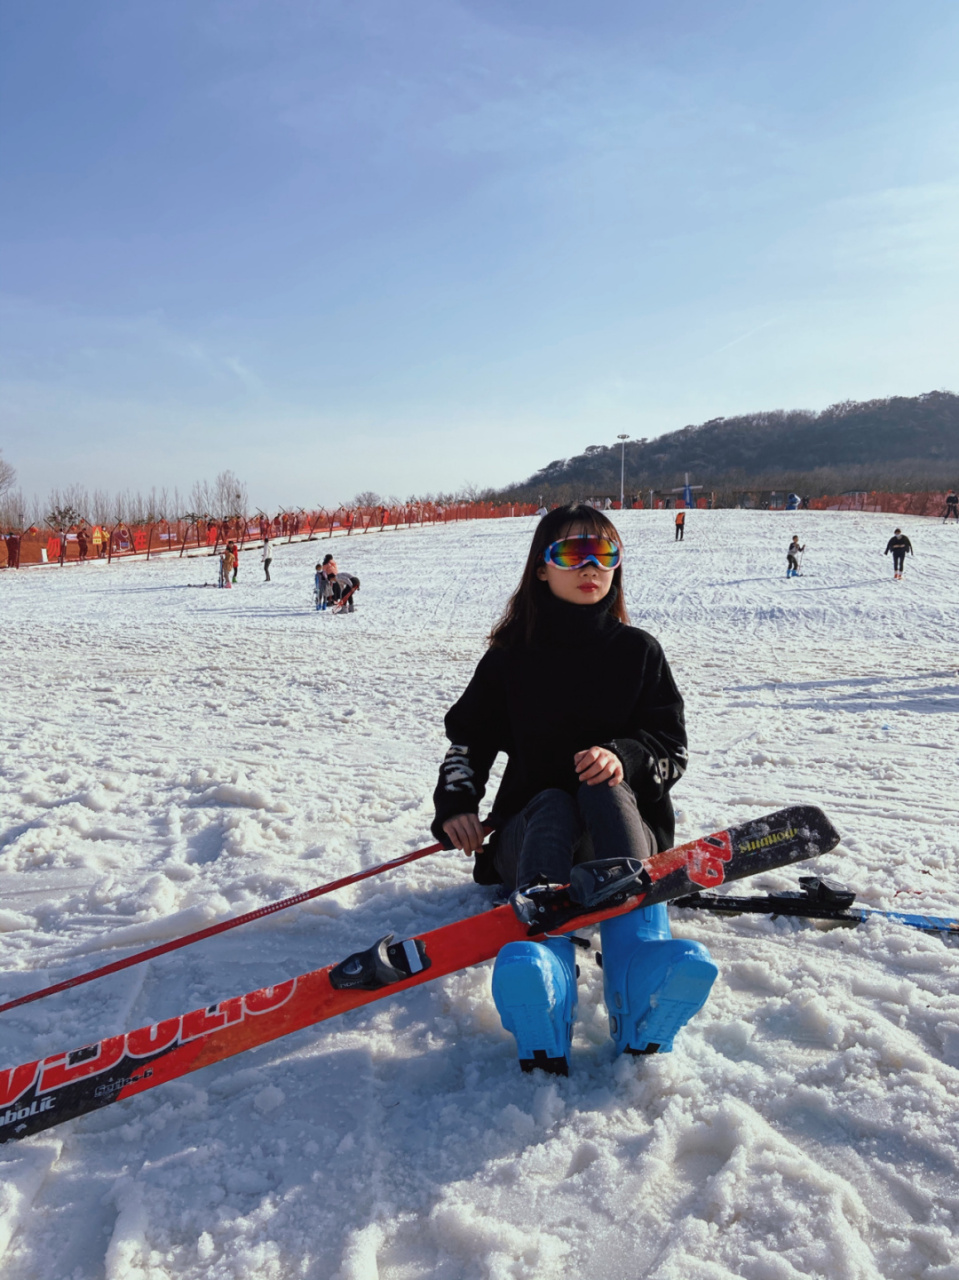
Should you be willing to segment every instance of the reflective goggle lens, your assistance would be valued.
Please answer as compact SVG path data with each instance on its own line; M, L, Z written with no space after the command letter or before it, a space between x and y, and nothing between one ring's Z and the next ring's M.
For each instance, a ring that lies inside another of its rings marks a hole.
M602 569L613 570L621 564L622 554L620 546L609 538L593 535L574 535L549 544L544 553L545 562L561 569L577 569L590 562Z

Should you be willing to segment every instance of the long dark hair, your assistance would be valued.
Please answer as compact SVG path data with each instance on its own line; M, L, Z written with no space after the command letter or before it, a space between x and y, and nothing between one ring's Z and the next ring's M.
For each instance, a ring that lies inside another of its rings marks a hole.
M584 532L612 539L621 545L622 540L614 525L605 514L586 504L572 504L554 509L541 519L536 529L519 586L508 601L503 614L490 633L489 646L495 648L510 648L525 647L532 644L543 602L551 594L548 584L537 577L536 569L544 562L545 547L567 535L573 526L579 526ZM614 572L610 593L617 592L610 610L611 615L625 624L630 624L622 593L622 563Z

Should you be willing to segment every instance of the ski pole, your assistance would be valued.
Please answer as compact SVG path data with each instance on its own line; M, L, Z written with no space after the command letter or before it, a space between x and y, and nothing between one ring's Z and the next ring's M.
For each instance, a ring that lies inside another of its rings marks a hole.
M145 950L123 959L19 997L0 1005L0 1013L119 971L210 937L388 871L443 850L443 844L435 843L363 871L357 872L312 889L205 928L171 941Z

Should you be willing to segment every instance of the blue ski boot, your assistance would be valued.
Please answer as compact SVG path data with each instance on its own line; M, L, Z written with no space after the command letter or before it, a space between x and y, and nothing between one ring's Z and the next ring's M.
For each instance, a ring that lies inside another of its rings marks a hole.
M507 943L497 955L492 976L493 999L505 1029L515 1037L520 1065L525 1073L537 1068L552 1074L568 1076L573 1019L577 998L573 943L566 937L550 937L543 942L521 941Z
M618 1053L645 1054L671 1051L675 1035L704 1005L718 971L706 948L697 942L671 938L665 902L600 922L605 1001L609 1016L611 1034Z

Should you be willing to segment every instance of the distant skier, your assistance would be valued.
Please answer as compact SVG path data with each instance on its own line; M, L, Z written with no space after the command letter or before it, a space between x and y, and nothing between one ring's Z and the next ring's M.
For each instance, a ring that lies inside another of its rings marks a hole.
M314 594L315 606L317 611L325 611L327 607L327 579L321 563L315 564L314 589Z
M232 544L228 543L220 559L220 580L219 585L227 589L231 588L231 575L234 573L235 561L232 549Z
M953 488L946 496L946 507L943 519L943 523L951 517L959 521L959 496Z
M798 535L794 535L787 549L787 578L792 577L799 576L799 570L800 558L806 547L799 544Z
M674 843L674 815L668 792L685 771L687 756L682 700L659 644L649 633L630 627L622 590L622 541L610 519L585 503L555 509L537 525L521 579L468 686L444 719L450 745L438 777L432 831L441 842L475 855L474 878L480 884L505 884L514 912L536 932L537 899L544 885L566 885L574 863L611 858L644 858ZM611 1033L617 1053L669 1052L677 1032L704 1004L718 971L702 944L671 937L665 903L633 911L602 923L603 981ZM572 941L559 930L538 941L510 941L498 953L492 976L493 999L505 1027L515 1038L521 1067L567 1075L576 998L576 968ZM487 850L478 813L497 752L509 758L489 819L496 832Z
M685 514L685 509L681 509L677 511L675 519L675 528L674 541L679 540L684 540Z
M909 538L897 528L887 544L884 554L888 555L891 551L893 555L894 579L901 579L903 575L904 560L907 551L910 555L914 554Z
M19 568L20 560L21 539L22 535L18 533L7 533L6 538L7 562L7 567L12 569Z
M236 543L231 541L228 545L232 552L233 560L232 581L233 585L237 582L239 549Z
M339 600L341 593L340 585L337 579L338 569L332 554L327 552L319 569L325 580L326 600L332 599L334 603Z
M273 545L269 537L265 535L261 556L265 574L265 581L271 581L270 570L273 557Z
M349 613L353 613L355 609L355 595L359 588L360 584L359 578L344 572L339 572L336 577L335 582L339 590L339 594L335 608L336 613L344 610Z

